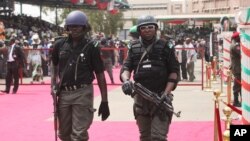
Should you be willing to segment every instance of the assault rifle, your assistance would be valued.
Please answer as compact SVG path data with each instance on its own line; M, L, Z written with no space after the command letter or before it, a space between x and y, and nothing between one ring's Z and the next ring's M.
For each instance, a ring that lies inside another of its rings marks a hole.
M159 107L159 106L163 106L167 111L167 112L172 113L177 117L180 117L181 111L177 112L178 113L174 112L173 106L167 101L165 100L160 99L162 98L160 97L159 97L157 93L151 91L146 88L139 83L134 83L133 86L133 90L138 94L144 98L154 103Z

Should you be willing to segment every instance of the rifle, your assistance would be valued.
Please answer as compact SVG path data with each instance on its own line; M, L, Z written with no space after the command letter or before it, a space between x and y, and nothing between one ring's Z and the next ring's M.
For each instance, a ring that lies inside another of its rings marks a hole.
M167 100L162 100L158 95L158 94L149 90L143 86L139 83L134 83L133 86L133 90L138 94L147 100L148 100L156 104L158 106L156 107L163 106L166 110L167 112L172 113L177 117L179 118L181 113L181 111L175 112L174 113L174 109L173 106L166 101Z
M65 72L67 72L69 68L70 60L71 62L74 57L74 55L71 55L67 61L65 68L62 70L61 77L58 83L56 83L57 81L56 82L57 78L56 80L58 73L59 75L58 68L57 66L53 66L53 62L51 62L52 67L52 71L51 69L53 75L52 75L51 79L52 85L52 91L51 95L52 94L54 110L54 123L55 137L55 141L57 141L57 132L58 130L57 125L58 127L57 123L57 119L58 115L57 110L58 103L57 102L57 96L59 96L60 92L60 87L61 89L62 82L64 78ZM89 44L93 42L88 42L83 48L81 51L81 52L85 51ZM65 39L60 46L64 46L65 44L64 45ZM56 85L53 85L54 84Z
M54 115L54 125L55 137L55 141L57 141L57 133L58 129L57 126L58 128L57 121L57 98L58 92L57 88L53 86L52 94L51 94L53 99L54 113L53 111Z

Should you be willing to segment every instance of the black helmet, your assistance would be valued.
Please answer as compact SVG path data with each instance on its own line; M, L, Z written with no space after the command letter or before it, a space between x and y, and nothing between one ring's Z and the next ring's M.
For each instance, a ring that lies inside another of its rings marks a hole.
M147 25L148 24L152 24L156 26L157 29L158 27L158 26L157 22L153 16L148 15L144 15L140 17L137 19L137 31L139 31L140 26Z
M72 25L79 25L86 26L88 24L88 20L86 14L81 11L73 11L69 13L65 21L65 26Z

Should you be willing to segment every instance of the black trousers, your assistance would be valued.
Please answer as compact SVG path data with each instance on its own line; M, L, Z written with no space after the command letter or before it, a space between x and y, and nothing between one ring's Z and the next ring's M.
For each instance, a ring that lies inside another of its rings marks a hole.
M5 89L8 93L10 90L10 88L13 80L14 85L13 91L16 92L18 90L19 84L19 76L18 72L19 68L18 69L18 65L15 61L13 62L7 62L7 67L6 82L6 89ZM14 78L14 82L13 79L13 77Z
M183 79L187 79L187 67L186 69L187 64L187 60L183 60L181 64L180 62L180 68L182 73L182 77Z
M240 84L241 80L241 74L234 74L235 80L234 78L233 88L234 100L235 102L239 102L239 96L241 96L241 82Z

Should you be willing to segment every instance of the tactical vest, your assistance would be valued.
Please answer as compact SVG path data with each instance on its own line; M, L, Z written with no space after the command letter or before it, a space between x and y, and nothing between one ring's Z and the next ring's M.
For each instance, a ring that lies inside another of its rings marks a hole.
M131 45L131 49L130 50L132 55L133 65L134 75L134 79L135 81L140 83L149 89L156 92L160 92L164 90L167 82L168 76L168 62L170 55L170 48L168 42L160 39L155 42L150 51L147 52L147 53L140 63L139 62L145 50L145 48L140 41L133 42Z

